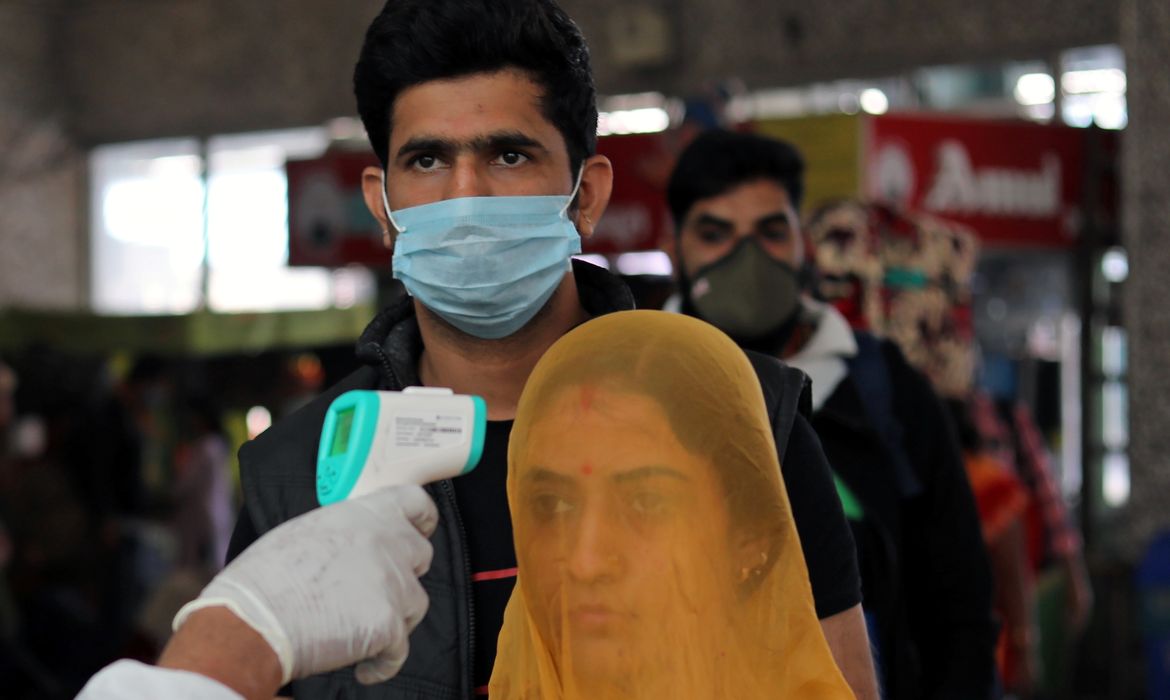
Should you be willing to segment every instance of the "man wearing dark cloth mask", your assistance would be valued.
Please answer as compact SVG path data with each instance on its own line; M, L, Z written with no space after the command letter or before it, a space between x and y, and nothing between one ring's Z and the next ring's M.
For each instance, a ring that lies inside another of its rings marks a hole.
M681 155L668 186L668 200L678 229L670 250L681 290L666 307L706 320L729 334L741 347L778 357L812 377L813 424L836 475L839 493L858 543L866 610L886 698L986 699L992 691L995 626L991 612L991 580L977 515L953 429L926 378L911 368L893 344L852 330L839 311L804 294L811 276L797 214L803 192L803 159L792 145L756 135L715 130L700 135Z
M239 454L245 505L233 537L229 558L272 527L317 506L314 482L317 444L326 407L347 389L398 389L413 385L444 387L485 398L489 422L483 458L472 474L426 487L440 510L431 569L423 579L431 608L410 637L410 654L397 677L363 690L348 671L297 680L290 689L295 697L468 698L486 694L505 606L515 582L516 560L506 493L506 452L518 399L535 364L557 339L589 318L634 306L629 289L605 270L571 259L604 213L612 185L612 165L596 152L597 107L588 51L580 31L552 0L390 0L368 30L353 78L358 108L380 164L363 172L364 199L393 251L393 271L409 294L380 312L358 341L357 356L364 366L244 447ZM816 435L797 409L805 378L766 356L755 358L765 395L777 399L774 432L797 530L807 560L817 615L836 662L860 697L876 697L853 542Z

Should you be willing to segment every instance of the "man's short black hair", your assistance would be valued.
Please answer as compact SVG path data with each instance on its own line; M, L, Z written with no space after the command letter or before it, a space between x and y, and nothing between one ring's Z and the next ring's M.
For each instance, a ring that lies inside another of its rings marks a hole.
M696 201L724 194L742 184L763 179L775 181L785 189L794 208L799 210L804 192L804 161L798 150L791 143L754 134L716 130L710 130L702 133L683 151L670 178L667 193L668 203L676 225L680 231L687 214Z
M401 90L426 82L514 68L524 71L543 89L542 112L564 137L574 175L584 159L596 153L597 106L587 44L577 26L552 0L389 0L369 27L353 76L358 109L372 146L384 168L387 164L393 105Z

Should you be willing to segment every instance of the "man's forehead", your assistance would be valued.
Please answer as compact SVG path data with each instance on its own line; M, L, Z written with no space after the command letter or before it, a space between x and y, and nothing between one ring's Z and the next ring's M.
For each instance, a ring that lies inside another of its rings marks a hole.
M542 112L543 89L525 72L513 68L428 81L407 87L400 92L392 105L391 118L392 139L414 138L419 132L436 136L457 137L461 140L485 137L488 133L505 128L533 131L555 129Z
M795 211L787 192L781 184L768 180L752 180L735 186L722 193L696 201L689 212L687 218L696 222L702 219L714 219L731 223L748 221L759 222L778 216L790 216Z

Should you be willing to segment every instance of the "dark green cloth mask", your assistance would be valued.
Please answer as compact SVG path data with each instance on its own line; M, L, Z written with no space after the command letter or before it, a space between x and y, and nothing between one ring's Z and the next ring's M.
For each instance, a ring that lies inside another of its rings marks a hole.
M698 316L719 328L734 338L750 339L763 337L783 326L794 317L799 308L801 286L799 273L792 265L775 259L766 253L754 237L746 237L727 255L697 271L689 284L689 302Z

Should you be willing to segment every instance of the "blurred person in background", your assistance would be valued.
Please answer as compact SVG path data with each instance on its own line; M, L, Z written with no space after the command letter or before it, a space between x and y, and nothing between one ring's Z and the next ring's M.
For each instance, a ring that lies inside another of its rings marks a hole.
M974 330L970 320L971 280L978 258L979 242L972 231L934 217L900 212L847 200L824 206L808 219L808 233L820 268L836 273L857 248L864 248L875 264L871 280L880 291L871 305L851 303L846 308L868 311L869 316L863 325L892 339L913 366L927 377L949 411L963 450L964 464L976 503L995 582L995 609L1001 624L995 656L1004 688L1015 697L1032 697L1038 677L1035 590L1028 566L1024 532L1024 517L1029 495L1020 480L981 440L970 415L976 364ZM849 288L840 286L838 276L821 290L824 297Z
M978 240L972 231L921 213L912 215L848 201L827 205L810 218L809 234L825 267L833 269L836 262L848 257L843 250L849 241L868 247L878 263L879 303L870 306L866 326L882 332L895 341L912 364L928 377L950 412L964 452L964 463L975 498L995 580L995 608L1002 623L997 648L997 662L1004 688L1015 697L1030 697L1035 692L1039 675L1036 621L1035 591L1027 559L1024 518L1029 501L1027 491L1011 469L981 439L971 417L976 361L976 349L970 311L972 278L978 257Z
M293 519L272 530L217 576L174 617L175 632L155 666L127 659L110 664L86 683L79 700L141 700L157 698L269 700L287 681L356 664L355 681L364 686L395 676L407 656L409 632L425 614L429 599L417 580L429 567L433 550L426 538L434 531L437 515L434 504L419 486L399 486L342 502Z
M473 474L428 486L440 510L434 565L423 583L431 594L431 610L410 639L413 651L400 675L368 694L372 697L465 697L486 694L505 606L515 582L516 564L505 486L508 438L520 394L534 365L555 340L589 318L633 307L629 290L605 270L570 258L580 250L580 237L591 235L608 203L614 177L609 160L596 154L596 97L585 40L569 17L550 0L390 0L370 26L353 76L358 108L380 165L361 174L367 206L382 226L386 246L393 249L394 271L411 295L382 310L359 339L356 355L366 365L240 449L241 477L245 501L228 556L235 555L277 524L317 507L315 479L317 449L325 410L336 396L349 389L398 389L414 385L442 386L486 399L489 422L482 461ZM862 697L873 697L873 679L852 540L815 435L797 409L805 378L771 358L759 357L757 368L768 372L765 389L780 394L789 402L774 434L821 625L846 678ZM298 681L291 690L300 698L355 693L352 677L333 673Z
M15 403L15 396L17 384L16 373L0 359L0 456L8 454L10 450L10 434L15 421L16 412Z
M174 504L171 522L179 543L178 567L213 573L223 567L234 521L234 507L230 469L230 450L217 407L207 397L191 396L184 400L179 419L181 437L176 456L171 495Z
M910 366L894 344L853 330L836 308L811 298L809 266L798 214L803 192L803 159L792 145L756 135L714 130L700 135L681 155L668 186L668 202L678 229L670 247L680 291L667 307L706 320L729 334L741 347L778 357L812 377L813 424L838 479L838 486L858 542L867 611L886 698L986 699L993 693L995 625L991 609L991 575L977 514L952 425L927 379Z
M807 229L816 254L819 293L841 310L855 327L871 329L893 339L913 365L927 376L952 412L966 456L965 463L976 499L996 579L996 606L1003 623L996 654L1006 689L1019 696L1064 697L1071 653L1091 607L1092 595L1081 554L1080 538L1069 519L1048 462L1048 452L1031 419L1031 411L1021 402L1006 401L997 406L975 383L978 356L971 313L972 283L980 250L975 233L953 223L921 213L898 212L886 206L844 200L824 206L810 218ZM1041 626L1041 595L1052 598L1065 590L1065 614Z
M178 441L174 448L173 467L165 506L160 514L166 526L165 531L174 546L160 553L160 570L144 589L144 596L133 612L134 632L132 642L123 652L133 658L148 660L155 658L171 637L171 621L182 605L192 599L223 566L234 521L235 502L230 468L231 456L217 406L206 396L188 394L181 400L175 421Z
M134 360L128 371L97 387L64 437L63 458L83 499L91 526L100 538L103 563L103 623L112 653L144 653L136 650L135 627L142 607L160 581L169 573L173 560L174 538L165 522L163 480L169 460L169 443L174 410L172 401L174 365L161 357L146 354Z
M987 450L971 421L969 407L964 399L948 398L946 404L958 429L968 475L977 502L984 539L987 546L995 582L995 608L1002 622L996 653L997 662L1004 689L1016 697L1029 698L1035 693L1040 671L1037 641L1035 588L1028 562L1024 523L1024 516L1028 503L1027 490L1010 469Z
M14 699L72 697L90 674L113 656L103 616L101 549L97 533L89 524L84 504L69 474L58 460L60 452L40 429L39 438L18 439L0 454L0 527L4 532L4 545L0 563L6 600L0 602L0 686L4 697ZM32 426L41 424L22 414L15 400L16 374L0 363L0 416L6 424L0 432L11 435L11 425ZM38 430L17 430L31 435Z
M1041 627L1032 626L1030 644L1037 648L1040 659L1037 682L1038 696L1058 698L1068 693L1077 644L1083 634L1093 608L1094 594L1085 563L1082 539L1072 520L1056 482L1047 446L1035 424L1031 410L1023 401L995 401L984 392L978 391L971 397L968 407L984 447L1017 476L1026 488L1029 497L1024 516L1027 561L1036 591Z

